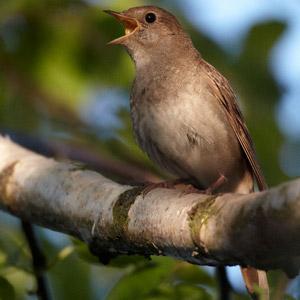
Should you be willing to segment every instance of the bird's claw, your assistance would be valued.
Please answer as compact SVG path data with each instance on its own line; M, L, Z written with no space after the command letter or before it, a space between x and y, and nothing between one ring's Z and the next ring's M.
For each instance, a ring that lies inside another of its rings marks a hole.
M175 185L177 185L173 183L175 182L169 181L163 181L165 182L151 183L147 184L146 188L143 190L142 195L145 196L152 190L158 188L174 189Z
M205 190L201 190L196 188L191 185L188 185L187 188L182 191L179 197L183 197L184 196L192 193L201 194L211 195L211 190L209 188Z
M226 182L226 180L225 176L221 175L211 186L206 189L203 190L199 189L196 188L191 185L188 185L186 189L181 192L180 197L193 193L209 195L211 195L215 189L219 187L225 180Z

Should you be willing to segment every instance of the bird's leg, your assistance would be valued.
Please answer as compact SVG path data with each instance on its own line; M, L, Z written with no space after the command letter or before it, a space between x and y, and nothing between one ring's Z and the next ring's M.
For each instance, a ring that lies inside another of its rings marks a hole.
M145 184L146 186L142 193L143 195L144 196L150 192L152 190L157 188L161 188L174 189L176 185L189 183L190 179L183 178L179 178L171 181L166 181L155 183L151 182ZM190 184L191 185L188 185L186 189L182 191L181 196L183 196L192 193L197 193L210 195L217 188L226 180L225 176L221 175L211 186L204 190L198 189L194 187Z
M220 186L220 185L226 181L226 179L224 175L221 175L213 184L206 189L203 190L199 189L196 188L191 185L189 185L183 192L182 190L181 196L187 195L191 193L205 194L210 195L212 194L214 190Z
M146 186L142 193L143 195L144 196L150 192L152 190L157 188L161 188L174 189L176 185L187 183L190 180L181 178L180 179L176 179L171 181L165 181L156 183L152 182L148 182L145 184Z
M210 187L206 189L207 194L212 194L213 191L226 181L226 179L224 175L221 175Z

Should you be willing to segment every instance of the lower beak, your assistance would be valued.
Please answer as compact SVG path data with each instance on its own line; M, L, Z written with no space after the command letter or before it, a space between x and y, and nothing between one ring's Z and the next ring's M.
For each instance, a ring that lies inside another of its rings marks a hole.
M104 10L104 12L111 15L116 18L125 25L125 35L112 41L106 44L109 44L107 45L118 44L123 44L126 39L127 41L127 38L140 28L140 23L134 18L128 17L120 13L108 10Z

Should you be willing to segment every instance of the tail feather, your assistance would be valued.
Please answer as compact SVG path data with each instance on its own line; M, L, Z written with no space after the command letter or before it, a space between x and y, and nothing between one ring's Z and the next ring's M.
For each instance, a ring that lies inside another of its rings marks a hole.
M269 300L269 288L267 280L266 272L261 270L258 270L252 267L245 267L247 268L240 267L244 282L248 292L253 300ZM263 294L259 295L256 292L255 286L261 289Z

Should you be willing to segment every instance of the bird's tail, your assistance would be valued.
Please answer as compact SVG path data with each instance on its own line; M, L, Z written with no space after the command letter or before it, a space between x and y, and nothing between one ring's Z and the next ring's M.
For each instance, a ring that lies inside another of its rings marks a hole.
M259 270L252 267L245 267L247 268L240 267L244 282L248 292L253 300L269 300L269 288L266 273L265 271ZM257 293L257 290L261 290L261 293Z

